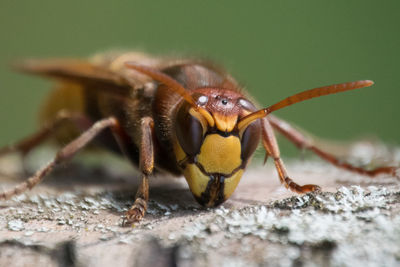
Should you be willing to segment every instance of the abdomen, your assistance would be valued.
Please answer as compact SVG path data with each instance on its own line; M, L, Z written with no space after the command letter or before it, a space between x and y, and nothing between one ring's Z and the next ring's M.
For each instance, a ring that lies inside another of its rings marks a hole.
M65 111L69 113L81 114L85 114L85 107L84 88L78 84L70 83L61 83L55 87L46 98L39 113L39 127L43 127L45 124L53 122L61 111ZM61 144L65 144L78 136L81 131L72 122L66 121L56 129L55 128L52 135L57 143Z

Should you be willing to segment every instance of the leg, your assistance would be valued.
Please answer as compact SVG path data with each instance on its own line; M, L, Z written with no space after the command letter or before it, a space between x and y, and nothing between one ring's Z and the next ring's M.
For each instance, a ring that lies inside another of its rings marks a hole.
M10 190L0 194L0 200L5 200L22 193L29 189L31 189L37 184L44 179L44 178L54 167L63 162L71 158L80 150L84 147L91 141L100 133L107 128L111 128L119 124L115 118L111 117L109 118L103 119L93 124L93 126L83 133L77 138L68 144L60 150L57 154L48 164L38 171L31 177L29 179Z
M126 216L123 223L125 225L129 225L142 219L147 209L147 204L149 197L149 191L148 178L152 173L154 166L154 157L153 134L153 120L148 117L144 117L141 122L141 128L140 151L139 168L141 172L141 183L138 189L135 197L135 201L133 205L129 211L127 211Z
M281 183L287 188L295 192L300 193L305 193L320 190L320 186L309 184L301 186L296 183L291 179L288 176L282 160L280 157L280 153L279 148L272 128L267 118L264 118L261 120L262 124L262 142L265 149L268 155L274 159L274 163L278 173Z
M15 152L21 152L23 156L24 156L51 136L53 132L67 121L71 121L76 125L78 129L86 130L93 124L86 116L79 114L75 113L71 113L67 111L60 111L55 117L55 119L49 123L45 125L37 132L17 143L13 145L4 147L0 149L0 156L10 153Z
M311 141L306 138L302 133L294 128L288 123L274 116L269 115L268 118L272 126L292 142L300 149L307 149L313 152L321 158L326 161L338 167L361 174L370 176L372 177L381 174L387 174L395 176L398 169L397 167L380 167L375 169L369 170L354 166L350 164L343 162L337 158L333 155L326 152L313 145Z

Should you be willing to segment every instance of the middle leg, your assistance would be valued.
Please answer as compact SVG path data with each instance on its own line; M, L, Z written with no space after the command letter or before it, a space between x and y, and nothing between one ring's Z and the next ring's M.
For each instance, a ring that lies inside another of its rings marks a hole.
M48 173L52 171L54 167L70 159L83 148L89 144L97 136L106 129L115 127L118 123L117 119L113 117L109 117L98 121L91 127L80 135L80 136L72 141L62 148L50 162L46 165L40 169L31 177L22 183L7 191L0 193L0 200L6 200L16 195L18 195L32 188L44 179Z
M313 144L311 140L307 139L301 132L293 127L288 123L272 115L269 115L268 119L271 125L289 140L293 143L300 149L306 149L311 151L324 160L330 163L335 166L343 169L372 177L382 174L386 174L394 176L399 176L399 168L397 167L386 166L368 170L360 167L354 166L348 163L344 162L332 154L329 153L322 150Z
M37 147L45 141L54 135L60 127L66 124L64 123L71 122L75 126L77 130L83 132L90 128L94 124L86 115L65 110L60 110L54 117L54 119L44 124L40 130L15 144L7 146L0 148L0 157L7 154L15 152L20 152L24 158L26 154L27 154L33 149Z

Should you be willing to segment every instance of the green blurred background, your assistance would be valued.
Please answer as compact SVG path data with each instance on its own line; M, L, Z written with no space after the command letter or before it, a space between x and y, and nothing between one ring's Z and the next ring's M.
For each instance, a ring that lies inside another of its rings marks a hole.
M338 140L351 140L370 134L390 144L399 144L400 86L399 66L400 62L400 1L246 1L101 1L21 1L0 0L0 120L1 124L0 145L10 143L34 131L36 124L36 113L43 98L50 90L51 82L12 72L7 65L14 60L29 57L83 57L113 48L135 49L157 54L172 54L195 55L212 59L226 67L251 93L259 102L266 106L299 91L319 86L361 79L372 79L377 83L374 87L313 100L276 112L280 116L291 121L317 136Z

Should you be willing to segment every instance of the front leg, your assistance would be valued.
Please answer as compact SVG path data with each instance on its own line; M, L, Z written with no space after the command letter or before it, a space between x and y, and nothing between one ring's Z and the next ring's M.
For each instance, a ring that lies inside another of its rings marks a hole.
M135 198L136 198L134 203L130 210L127 211L123 224L128 225L141 220L144 216L147 209L147 205L149 197L149 192L148 177L152 174L154 166L154 156L153 133L153 127L154 123L152 118L148 117L144 117L141 122L141 133L139 157L139 168L141 172L141 183L137 191Z
M280 179L281 183L287 188L297 193L304 193L316 191L320 191L320 186L312 184L300 185L294 182L288 175L285 167L281 158L279 148L275 136L274 132L267 118L262 118L262 142L265 149L267 153L267 156L271 156L274 160L274 163Z

